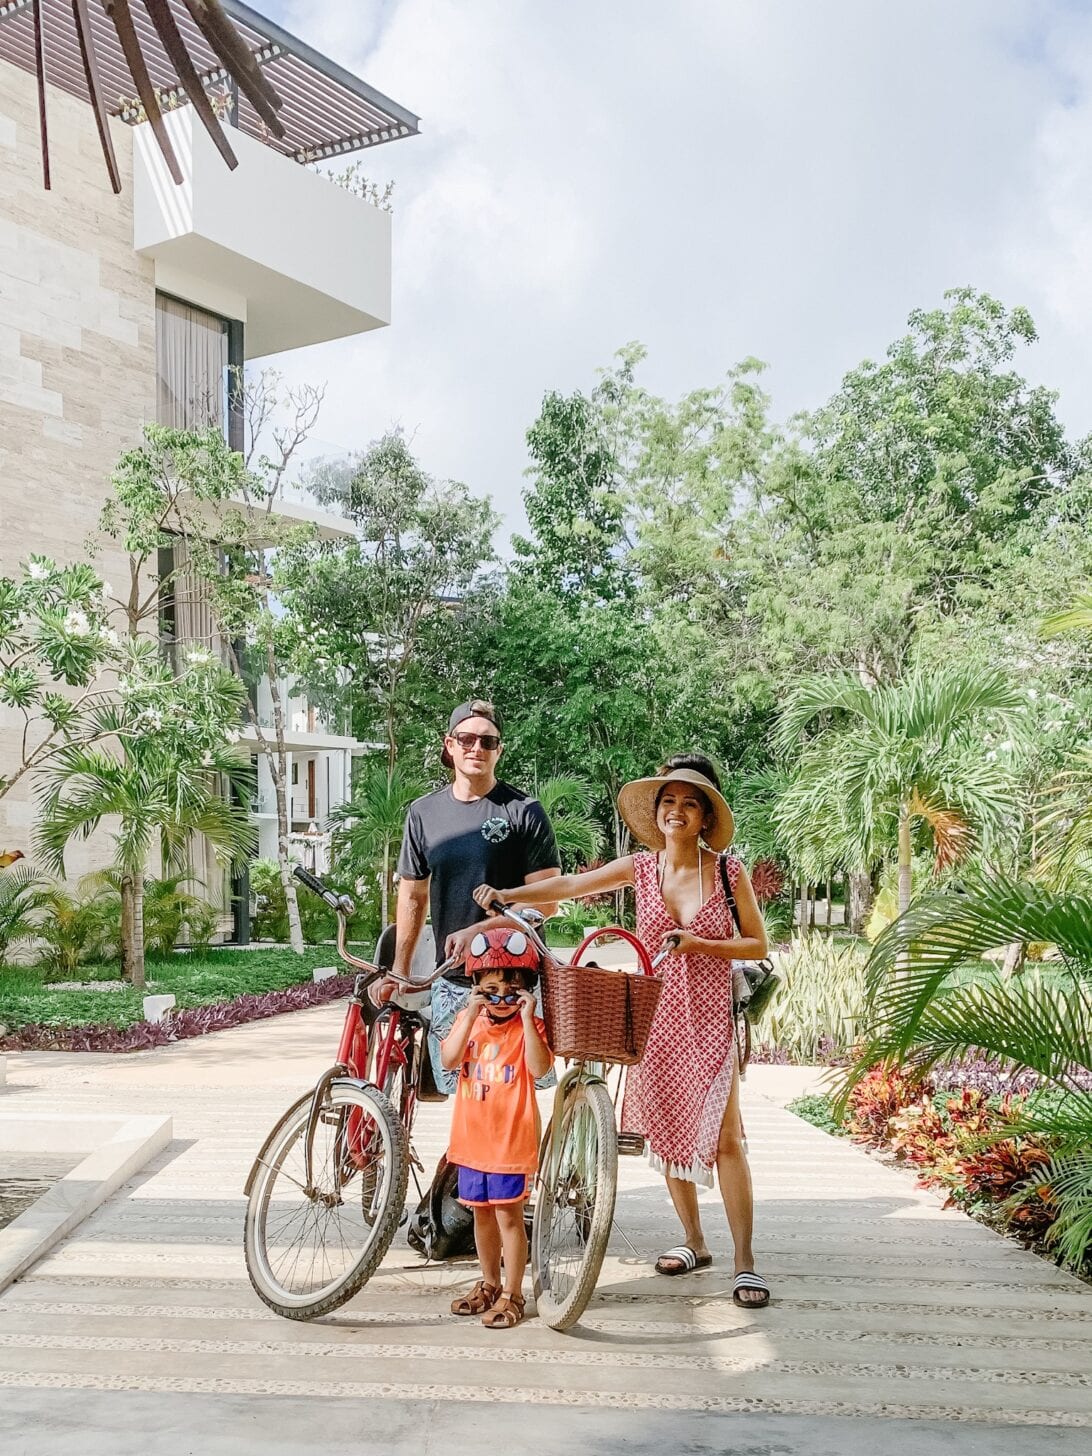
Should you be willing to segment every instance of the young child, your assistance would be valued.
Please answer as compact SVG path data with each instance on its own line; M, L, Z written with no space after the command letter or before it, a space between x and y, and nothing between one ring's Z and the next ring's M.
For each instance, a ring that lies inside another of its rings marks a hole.
M502 927L483 931L474 938L466 964L474 985L470 999L441 1046L442 1067L459 1072L448 1157L458 1168L458 1197L472 1211L481 1276L468 1295L451 1303L453 1315L481 1315L483 1325L495 1329L512 1328L523 1319L525 1302L522 1291L527 1255L524 1207L537 1164L539 1129L534 1082L551 1068L554 1060L545 1040L544 1024L535 1014L534 988L538 974L538 955L521 931Z

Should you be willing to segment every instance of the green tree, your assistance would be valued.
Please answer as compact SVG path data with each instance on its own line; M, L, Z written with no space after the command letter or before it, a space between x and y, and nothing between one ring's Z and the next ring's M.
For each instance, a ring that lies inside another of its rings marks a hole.
M73 838L86 838L106 819L115 817L113 866L120 884L122 969L136 987L144 986L144 873L148 858L158 841L165 867L184 866L190 834L202 834L233 862L253 851L254 831L246 810L225 798L224 788L234 788L241 803L248 802L252 784L251 769L233 745L242 695L242 685L216 663L197 663L179 680L157 659L154 643L134 643L135 659L144 675L137 709L122 703L104 705L95 712L95 725L102 742L93 745L71 744L58 751L44 774L36 839L44 864L63 874L65 850Z
M355 765L351 797L331 812L329 823L334 827L333 854L340 873L351 872L355 880L378 875L380 882L380 915L383 926L389 923L395 856L400 843L407 812L412 802L426 791L425 783L400 763L390 766L384 759L373 757Z
M513 546L520 571L542 588L612 599L626 593L628 582L623 551L625 504L619 485L617 463L602 410L602 392L596 391L590 398L577 391L567 397L553 390L545 395L539 415L527 433L531 483L523 497L532 537L514 536Z
M986 722L1005 723L1022 704L1021 696L1000 671L954 668L913 672L900 682L869 688L845 673L808 679L793 690L776 726L775 749L785 761L800 755L793 784L779 803L778 817L800 863L821 873L838 866L854 869L868 865L896 839L901 913L909 907L912 894L912 826L916 820L930 826L939 858L950 862L966 853L973 836L995 829L1012 800L1013 787L1007 775L982 749L981 732ZM818 728L801 750L801 739L818 721Z
M492 538L498 519L490 504L457 482L433 480L416 461L399 431L376 440L362 456L346 463L321 463L307 482L319 502L338 506L358 532L356 541L324 544L316 554L299 557L286 552L275 576L280 599L299 624L299 642L311 652L305 679L331 701L351 697L356 735L368 741L382 734L390 770L397 759L401 716L408 707L407 686L427 619L457 603L492 556Z
M751 511L741 523L750 580L747 594L761 654L777 673L842 666L876 682L894 682L909 669L920 635L932 622L975 614L1012 569L1012 546L1045 525L1086 465L1085 452L1067 445L1050 391L1030 386L1011 366L1017 351L1035 341L1034 325L1024 309L1007 309L985 294L962 288L947 294L943 308L912 313L908 333L890 346L883 362L866 361L849 373L829 403L800 423L798 436L777 454Z

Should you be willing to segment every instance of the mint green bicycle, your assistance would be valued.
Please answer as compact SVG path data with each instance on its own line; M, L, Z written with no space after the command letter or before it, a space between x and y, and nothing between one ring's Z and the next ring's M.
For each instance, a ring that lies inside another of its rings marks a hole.
M594 1292L613 1227L617 1190L619 1140L613 1100L606 1079L608 1065L636 1063L642 1053L659 993L659 980L648 980L672 948L669 944L653 961L637 938L621 928L600 929L579 947L570 966L561 965L535 930L536 917L503 906L503 914L520 924L543 957L544 1009L551 1041L570 1062L556 1089L551 1120L541 1140L530 1244L531 1275L539 1318L556 1331L568 1330L580 1319ZM590 943L602 936L621 937L636 948L645 978L576 964ZM565 1019L557 1007L563 990L579 1020L579 997L585 994L589 1002L607 986L618 1014L602 1016L586 1035L573 1037L571 1027L566 1025L556 1044L557 1028ZM577 1054L569 1056L569 1046L579 1046Z

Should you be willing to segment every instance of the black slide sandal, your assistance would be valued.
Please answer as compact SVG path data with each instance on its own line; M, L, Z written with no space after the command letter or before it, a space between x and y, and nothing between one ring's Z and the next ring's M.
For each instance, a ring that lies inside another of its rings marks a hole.
M735 1276L733 1287L733 1301L737 1306L747 1309L763 1309L770 1303L770 1291L767 1282L753 1271L743 1271ZM763 1298L749 1300L741 1298L741 1291L753 1291L764 1296Z
M669 1277L687 1274L712 1266L712 1255L698 1256L689 1246L681 1245L665 1251L656 1262L655 1269L657 1273ZM666 1268L662 1266L665 1260L672 1260L678 1267Z

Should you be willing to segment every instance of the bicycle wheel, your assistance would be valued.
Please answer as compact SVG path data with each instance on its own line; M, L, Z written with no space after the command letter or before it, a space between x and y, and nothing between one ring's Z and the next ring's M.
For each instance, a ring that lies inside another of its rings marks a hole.
M312 1319L340 1307L362 1287L378 1267L394 1236L405 1204L408 1175L408 1151L404 1128L383 1096L373 1088L348 1081L334 1082L315 1126L312 1142L311 1187L307 1186L305 1156L311 1102L306 1100L290 1109L272 1135L252 1184L247 1207L244 1242L247 1270L256 1293L273 1311L289 1319Z
M588 1304L600 1272L611 1229L617 1189L617 1139L614 1112L608 1090L601 1082L576 1082L565 1095L557 1147L553 1146L552 1127L544 1139L531 1241L531 1261L534 1289L539 1316L553 1329L564 1330L576 1323Z

